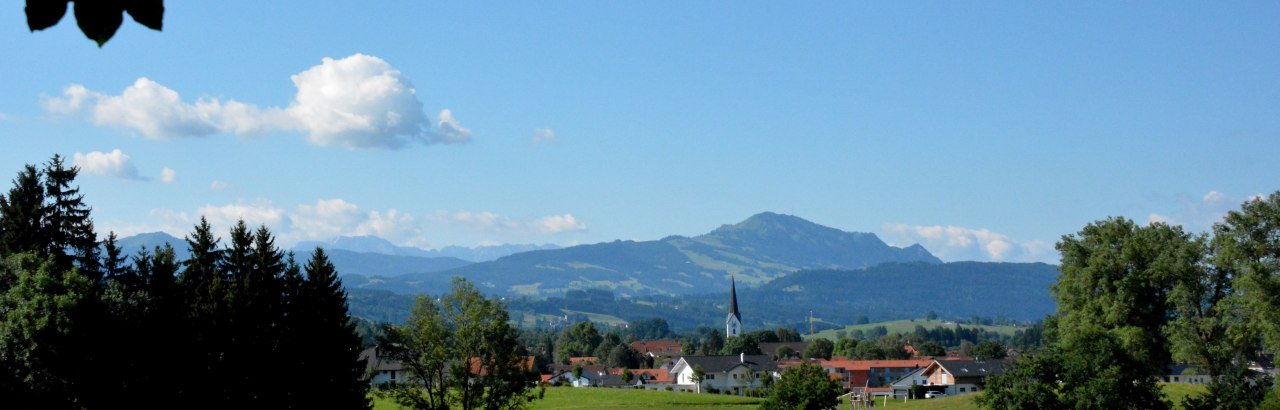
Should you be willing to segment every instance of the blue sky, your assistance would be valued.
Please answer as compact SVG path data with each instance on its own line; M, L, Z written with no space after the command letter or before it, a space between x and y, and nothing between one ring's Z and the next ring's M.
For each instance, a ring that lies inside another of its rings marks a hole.
M28 33L19 3L0 11L0 49L6 60L0 67L0 171L11 173L61 152L86 168L80 180L101 229L129 234L160 229L181 235L201 213L223 226L239 217L274 227L284 243L342 235L377 234L398 243L424 247L528 242L568 244L699 234L765 210L793 214L835 228L876 233L892 244L922 243L945 260L1056 260L1051 244L1091 221L1118 214L1144 222L1163 219L1199 231L1250 196L1280 190L1280 5L1274 2L1174 3L985 2L879 3L573 2L488 4L416 2L266 2L169 2L164 32L151 32L131 21L101 50L79 33L71 17L47 31Z

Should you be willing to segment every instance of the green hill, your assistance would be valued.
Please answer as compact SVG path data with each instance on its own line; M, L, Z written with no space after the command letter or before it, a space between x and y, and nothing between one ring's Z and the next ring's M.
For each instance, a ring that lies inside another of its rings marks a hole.
M987 325L959 324L942 320L908 319L851 325L836 329L823 330L811 336L809 335L804 336L805 339L820 338L825 338L833 341L838 339L837 332L844 331L851 335L854 331L870 332L877 327L884 326L889 334L898 333L906 334L913 332L916 326L921 326L930 329L941 326L946 327L962 326L966 328L976 328L1011 337L1016 331L1026 327L1010 325Z

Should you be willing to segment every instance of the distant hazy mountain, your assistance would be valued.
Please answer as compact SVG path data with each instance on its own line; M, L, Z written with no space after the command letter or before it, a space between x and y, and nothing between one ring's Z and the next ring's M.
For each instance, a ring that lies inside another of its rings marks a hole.
M903 249L887 245L873 234L848 232L819 225L797 217L766 212L751 217L735 225L725 225L707 234L694 237L674 236L655 241L618 241L559 249L523 252L462 268L425 275L412 274L364 285L369 288L408 292L438 293L445 290L451 277L464 276L495 293L535 295L557 295L573 289L606 288L622 295L668 294L675 295L717 292L726 289L731 274L741 283L764 283L800 269L858 269L889 262L942 263L918 244Z
M186 241L163 232L151 232L117 239L118 245L124 254L132 256L137 254L140 250L145 249L149 252L153 252L156 246L162 246L167 243L174 248L176 259L180 261L187 259L190 255Z
M427 273L463 267L472 263L458 258L391 255L378 253L356 252L343 249L331 249L326 246L326 251L341 275L395 276L407 273ZM144 248L151 252L155 247L168 243L174 248L178 260L185 260L190 256L186 240L161 232L143 234L117 239L121 248L127 255L133 255ZM312 253L314 246L304 247L295 247L296 257L300 263L305 263ZM353 282L364 283L366 279L357 277ZM378 238L365 237L380 240Z
M354 252L404 256L439 258L441 257L454 258L472 262L488 261L516 253L534 250L559 249L559 246L548 244L541 245L529 244L507 244L471 247L450 246L435 250L428 250L419 248L398 246L384 239L373 236L344 236L325 241L306 241L300 242L294 247L295 251L304 251L308 252L318 246L331 250L340 249Z
M472 262L450 257L427 257L390 255L375 253L354 252L342 249L326 249L326 253L341 275L394 276L410 273L429 273L442 271L470 265ZM305 261L310 255L312 251L302 252L300 248L295 252L299 261Z

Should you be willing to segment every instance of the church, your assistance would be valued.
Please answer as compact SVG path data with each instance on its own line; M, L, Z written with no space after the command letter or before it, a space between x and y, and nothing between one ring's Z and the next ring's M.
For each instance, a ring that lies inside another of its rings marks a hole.
M725 330L725 338L741 336L742 327L741 316L739 312L736 294L736 284L733 277L731 275L731 297L728 314L726 319Z

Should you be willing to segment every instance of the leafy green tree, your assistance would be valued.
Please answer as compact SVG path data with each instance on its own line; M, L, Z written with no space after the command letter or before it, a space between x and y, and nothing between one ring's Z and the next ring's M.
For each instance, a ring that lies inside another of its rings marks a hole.
M916 347L916 349L920 356L929 357L935 357L946 356L946 349L938 343L933 341L927 341Z
M419 295L405 326L390 326L384 330L384 338L380 343L380 352L398 361L407 368L415 382L388 386L380 392L392 398L401 405L416 409L448 409L448 363L455 358L451 351L453 344L453 335L439 305L431 297Z
M1195 276L1200 255L1199 249L1191 237L1179 228L1158 224L1141 227L1123 217L1091 223L1077 234L1065 236L1057 246L1062 255L1061 276L1051 290L1058 303L1057 335L1063 337L1079 330L1099 327L1114 335L1133 356L1146 374L1158 374L1166 369L1171 361L1169 343L1163 332L1167 320L1173 311L1169 298L1170 290L1180 277Z
M719 331L713 329L703 338L699 352L702 355L717 355L724 348L724 339Z
M1231 329L1229 337L1243 344L1255 339L1262 339L1266 350L1273 353L1280 352L1280 329L1273 325L1280 322L1280 305L1274 301L1280 300L1280 192L1276 192L1264 199L1260 198L1244 203L1239 211L1230 211L1220 223L1215 225L1213 238L1214 266L1224 275L1235 279L1233 291L1228 302L1244 316L1244 325Z
M634 378L634 373L632 373L630 369L624 369L624 370L621 376L623 381L626 383L630 383Z
M832 353L833 356L839 356L847 358L853 358L857 356L855 350L859 342L855 339L844 338L836 341Z
M453 404L465 409L500 409L521 408L535 397L529 387L534 380L516 330L508 324L509 317L504 306L494 300L485 298L470 282L457 277L453 283L453 291L438 302L426 297L420 297L407 326L389 329L389 339L383 345L390 354L403 361L423 384L402 384L395 386L389 394L402 404L416 408L440 409Z
M77 408L82 396L76 385L82 352L76 350L79 327L78 320L83 313L83 305L94 284L75 268L63 271L52 257L43 258L33 253L22 253L7 256L0 265L0 275L9 279L13 285L0 296L0 355L0 391L5 398L5 402L21 408Z
M592 322L580 322L561 333L557 345L557 361L563 364L568 364L571 357L591 356L596 349L603 340L603 338Z
M721 355L737 355L743 353L750 355L757 355L762 353L758 343L755 338L749 335L728 338L725 343L720 352Z
M704 369L699 365L695 365L692 371L691 378L695 385L695 389L697 393L701 393L702 384L706 379L706 374Z
M990 340L979 342L973 349L973 357L978 360L999 360L1004 359L1007 355L1007 349L1001 342Z
M829 378L827 373L822 367L807 363L786 370L772 388L771 395L760 407L768 410L777 409L799 409L814 410L834 408L839 404L839 395L843 393L843 389L839 383Z
M830 359L835 346L830 340L823 338L816 338L811 341L804 353L804 358L815 358Z

